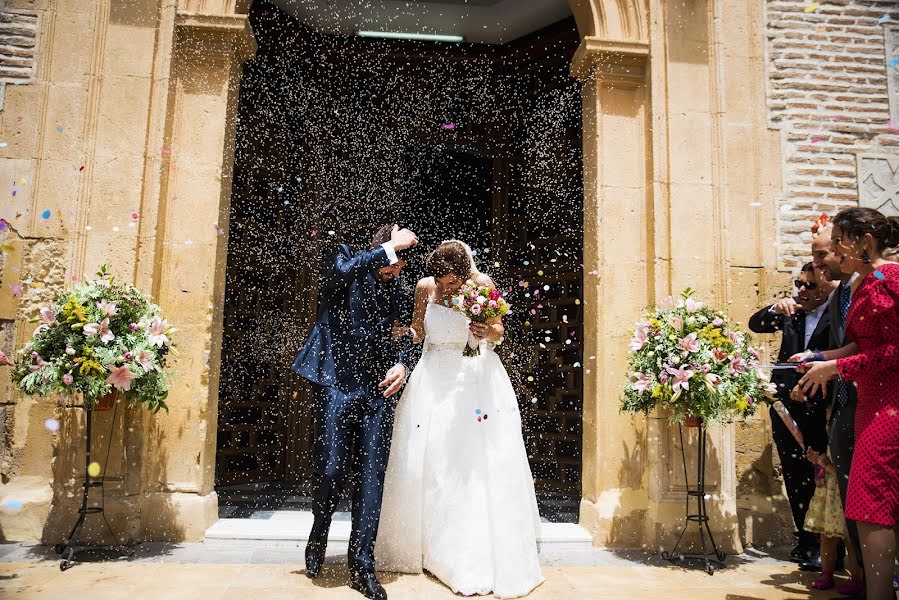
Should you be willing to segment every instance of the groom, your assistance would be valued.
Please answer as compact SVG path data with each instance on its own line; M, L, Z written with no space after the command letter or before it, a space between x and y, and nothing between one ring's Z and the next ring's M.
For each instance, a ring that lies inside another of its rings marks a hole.
M393 345L392 327L400 315L398 277L405 263L397 253L417 245L418 239L412 231L388 224L374 234L370 249L355 252L342 243L323 265L320 315L292 367L295 372L315 385L320 396L320 427L318 440L322 479L314 501L314 521L305 553L307 575L313 579L319 575L324 560L331 517L336 508L344 478L352 465L358 465L360 472L352 503L352 528L348 557L352 588L371 599L386 600L387 594L375 577L374 546L380 515L384 478L389 451L395 404L390 398L402 388L409 371L406 356L401 351L391 356L387 350Z

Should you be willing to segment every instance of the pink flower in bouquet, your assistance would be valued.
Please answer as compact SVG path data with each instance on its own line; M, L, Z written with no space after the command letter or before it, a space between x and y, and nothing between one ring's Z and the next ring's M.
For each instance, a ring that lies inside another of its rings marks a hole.
M771 399L777 399L777 386L773 383L767 382L762 385L762 389L764 394L766 398Z
M717 318L713 319L712 324L715 327L721 327L724 323L723 319L719 318L721 317L715 317Z
M138 324L134 323L130 323L129 325L129 329L133 332L137 332L140 328L140 326Z
M745 362L741 357L737 356L738 357L733 357L729 366L729 372L732 374L741 374L747 372L747 366Z
M167 326L167 321L156 316L149 325L147 334L150 342L157 347L161 347L164 345L168 345L170 341L165 333Z
M48 307L41 307L39 311L40 317L42 324L47 326L52 325L56 320L55 309L52 305Z
M479 316L482 310L480 304L474 303L470 308L471 315Z
M720 348L715 348L713 351L713 355L716 360L720 362L724 361L728 358L728 354L724 350Z
M489 308L493 309L497 308L498 304L497 304L496 300L489 300L488 303L487 302Z
M70 356L74 356L76 354L76 350L70 346L68 344L65 349L65 353Z
M676 305L676 301L673 296L669 295L661 301L659 303L659 307L664 310L673 310Z
M131 389L131 381L136 378L129 369L127 365L119 367L115 366L111 366L109 370L110 374L105 381L106 383L110 383L116 388L128 391Z
M679 332L683 332L684 324L683 319L679 316L674 315L670 320L669 323L673 328Z
M689 381L695 373L692 371L682 366L678 369L674 369L668 366L667 371L674 377L674 381L671 388L675 391L679 389L686 391L689 390Z
M664 383L668 381L670 377L668 373L664 371L660 373L659 378L660 382Z
M704 306L702 302L695 300L692 298L687 298L685 302L685 307L688 313L693 313L695 312Z
M106 302L105 300L97 302L97 306L106 316L110 317L116 315L118 311L116 304L114 303Z
M109 318L106 318L98 324L96 323L90 323L85 325L83 329L86 337L92 337L99 334L101 340L105 343L114 340L115 336L110 329L109 324Z
M35 352L31 352L31 358L36 362L28 368L30 372L34 372L38 371L43 368L46 364L45 360L41 356Z
M14 364L2 350L0 350L0 366L14 366Z
M644 373L640 372L632 374L637 378L632 385L633 389L637 391L641 395L650 389L652 385L651 379Z
M739 332L728 332L727 336L733 344L737 346L742 345L744 339L744 335Z
M711 366L707 364L703 364L698 368L704 373L709 373L711 370Z
M490 291L489 296L491 300L495 301L499 299L501 295L499 291L495 289L494 289Z
M153 352L146 350L142 350L135 356L135 360L141 365L145 372L150 372L155 368L152 362L153 356Z
M629 341L631 351L634 352L639 351L646 343L648 339L648 332L645 328L639 327L635 330L633 338Z
M716 374L712 373L707 373L704 377L705 381L714 388L717 388L721 383L721 377Z
M697 338L697 334L695 333L691 333L678 342L679 347L686 353L691 353L699 351L700 346Z
M760 359L760 355L758 351L754 348L750 348L749 347L748 352L753 359L758 360Z
M73 383L74 379L71 373L67 373L63 375L63 383L66 385L70 385Z

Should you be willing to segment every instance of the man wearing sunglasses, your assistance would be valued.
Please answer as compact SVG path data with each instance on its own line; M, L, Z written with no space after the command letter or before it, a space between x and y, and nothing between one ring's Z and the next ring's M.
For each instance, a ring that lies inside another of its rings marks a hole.
M797 295L785 298L756 312L749 321L749 328L756 333L783 333L777 361L787 361L793 354L809 350L822 350L830 347L830 316L827 310L827 299L839 283L829 281L809 262L804 266L794 284ZM780 458L787 495L798 532L798 544L790 553L791 561L814 564L818 561L819 546L817 537L804 529L806 511L814 492L814 467L806 458L806 449L799 446L780 418L772 415L772 434ZM807 403L794 401L789 397L798 380L797 372L789 370L775 370L771 381L777 385L779 398L796 422L806 444L819 452L825 452L828 444L826 429L826 403L823 398L810 398Z

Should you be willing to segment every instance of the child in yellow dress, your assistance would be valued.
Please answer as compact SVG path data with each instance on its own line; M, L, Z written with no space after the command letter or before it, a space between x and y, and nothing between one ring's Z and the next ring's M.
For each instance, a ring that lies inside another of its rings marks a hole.
M822 590L831 589L834 585L833 576L837 558L836 554L839 540L844 540L847 551L847 563L854 583L861 572L854 549L847 531L837 479L839 475L829 456L824 453L819 453L810 447L806 451L807 459L816 465L816 489L807 511L804 530L820 534L821 576L811 584L812 588Z

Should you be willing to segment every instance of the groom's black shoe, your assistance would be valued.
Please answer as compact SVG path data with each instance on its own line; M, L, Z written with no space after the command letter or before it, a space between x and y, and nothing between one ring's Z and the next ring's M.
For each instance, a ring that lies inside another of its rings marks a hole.
M349 586L371 600L387 600L387 596L386 592L377 579L374 573L368 572L351 573L351 580Z
M327 544L326 542L320 542L308 541L305 552L306 575L310 578L315 578L319 576L322 567L324 563Z

